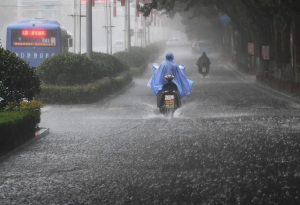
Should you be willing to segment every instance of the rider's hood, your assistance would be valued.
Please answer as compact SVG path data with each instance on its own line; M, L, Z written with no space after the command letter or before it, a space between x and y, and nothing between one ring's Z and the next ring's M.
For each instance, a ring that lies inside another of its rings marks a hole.
M171 75L175 76L174 80L171 82L173 82L177 85L178 89L178 93L180 97L181 98L185 96L190 94L191 90L191 87L193 82L187 79L184 72L182 72L178 65L173 61L174 57L173 53L169 52L167 53L166 54L166 59L160 65L158 69L155 69L150 80L147 85L151 88L154 94L157 95L159 91L160 90L161 90L163 86L167 81L165 78L166 75Z
M165 59L169 61L173 61L174 59L174 54L170 52L167 52L166 55Z

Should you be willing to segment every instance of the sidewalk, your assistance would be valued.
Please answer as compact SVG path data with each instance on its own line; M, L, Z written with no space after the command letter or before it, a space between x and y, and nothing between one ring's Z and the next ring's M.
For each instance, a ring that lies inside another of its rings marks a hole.
M247 79L255 80L256 84L257 85L262 88L270 92L276 93L284 96L285 97L298 102L300 103L300 94L295 93L291 93L289 90L285 89L280 89L274 86L271 86L270 83L263 83L263 81L258 80L256 74L246 73L248 72L243 71L243 69L239 69L237 65L233 64L229 61L224 59L225 61L225 66L227 66L232 70L237 73L244 78Z

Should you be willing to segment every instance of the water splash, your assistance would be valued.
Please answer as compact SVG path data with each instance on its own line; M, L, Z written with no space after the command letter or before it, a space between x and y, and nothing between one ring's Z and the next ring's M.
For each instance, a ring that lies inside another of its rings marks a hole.
M150 113L143 118L146 119L155 119L159 118L162 119L166 117L161 113L160 112L156 105L145 103L144 104L145 106L143 107L145 107L147 112L148 112Z

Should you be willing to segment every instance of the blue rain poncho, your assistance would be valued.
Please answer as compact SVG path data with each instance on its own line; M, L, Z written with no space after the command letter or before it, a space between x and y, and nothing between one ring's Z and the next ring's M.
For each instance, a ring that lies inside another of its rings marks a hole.
M171 75L175 76L174 80L172 82L176 84L178 88L178 93L180 98L184 97L185 96L190 95L191 91L191 88L193 81L187 79L184 72L179 67L173 60L174 60L174 55L170 52L168 52L165 59L160 65L158 69L154 69L152 74L152 78L148 82L147 86L151 88L154 95L157 95L160 90L162 90L163 85L168 82L165 78L166 75Z

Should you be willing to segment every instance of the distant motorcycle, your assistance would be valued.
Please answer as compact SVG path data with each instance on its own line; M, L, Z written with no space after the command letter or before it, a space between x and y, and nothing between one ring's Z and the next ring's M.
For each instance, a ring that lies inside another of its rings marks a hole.
M203 75L204 78L208 73L209 69L209 68L204 62L202 66L197 65L198 67L198 69L199 73Z
M159 108L161 113L165 114L174 113L177 108L181 107L181 102L180 98L178 94L178 89L176 84L171 81L176 77L172 75L166 75L165 78L168 82L164 84L162 88L157 95L157 105ZM152 67L153 72L160 67L156 64L155 63ZM184 74L185 72L185 66L183 65L179 65L179 67Z

